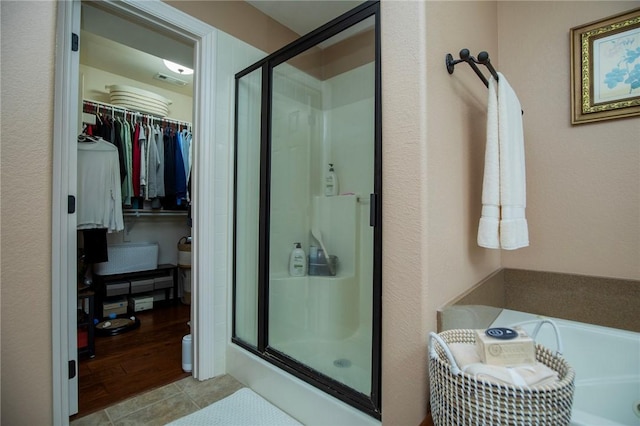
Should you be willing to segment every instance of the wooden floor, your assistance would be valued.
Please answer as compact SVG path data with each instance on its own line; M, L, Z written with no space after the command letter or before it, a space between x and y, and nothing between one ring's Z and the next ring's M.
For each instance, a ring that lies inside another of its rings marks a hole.
M191 375L182 371L182 336L191 333L187 324L190 318L190 306L179 303L172 305L136 313L141 323L138 329L114 336L96 336L95 347L95 359L81 358L79 364L79 413L70 418L74 420L141 393L170 383Z

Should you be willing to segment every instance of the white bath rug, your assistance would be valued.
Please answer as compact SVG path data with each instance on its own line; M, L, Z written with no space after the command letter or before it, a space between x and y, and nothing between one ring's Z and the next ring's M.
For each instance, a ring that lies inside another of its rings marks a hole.
M303 425L247 387L243 388L233 394L202 409L168 424L167 426L209 426L213 425L236 426L270 426Z

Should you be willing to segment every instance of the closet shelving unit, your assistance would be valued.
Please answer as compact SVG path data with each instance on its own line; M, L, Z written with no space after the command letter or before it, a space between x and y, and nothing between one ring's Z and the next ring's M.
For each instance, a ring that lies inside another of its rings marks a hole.
M168 264L160 264L155 270L130 272L106 276L94 275L96 292L95 293L95 310L92 309L92 314L99 318L104 318L103 302L112 296L129 297L141 294L148 294L152 291L159 290L165 290L165 301L174 303L178 300L178 269L176 265ZM173 126L178 129L185 128L191 131L191 123L157 115L121 106L98 101L85 99L83 103L83 121L92 124L86 114L91 114L96 116L105 115L113 117L119 116L127 120L142 121L152 125ZM147 209L123 209L123 217L131 219L125 222L126 232L130 231L135 224L137 218L153 219L158 218L173 218L180 219L188 216L188 210L177 210ZM93 348L89 348L89 355L93 356Z
M190 122L160 116L141 111L135 110L121 106L93 100L85 99L83 102L83 113L96 115L103 114L109 114L113 116L120 113L126 120L129 116L134 119L141 119L146 120L152 124L171 124L177 127L185 127L191 131L192 126ZM188 210L164 210L134 209L123 209L123 217L184 217L188 215Z
M83 112L90 114L111 113L112 116L117 113L121 114L126 118L130 116L134 118L138 118L150 120L153 123L159 122L160 123L164 123L173 124L177 126L182 126L187 127L190 131L192 124L188 122L160 116L116 105L93 100L84 99L83 102Z
M128 217L165 217L169 216L184 217L189 213L185 210L161 210L127 209L123 209L123 216Z

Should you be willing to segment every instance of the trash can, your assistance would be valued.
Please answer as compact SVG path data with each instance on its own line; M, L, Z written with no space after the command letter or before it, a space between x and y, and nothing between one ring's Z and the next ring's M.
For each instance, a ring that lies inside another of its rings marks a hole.
M188 372L192 372L192 335L188 334L183 337L182 342L182 367L183 371Z

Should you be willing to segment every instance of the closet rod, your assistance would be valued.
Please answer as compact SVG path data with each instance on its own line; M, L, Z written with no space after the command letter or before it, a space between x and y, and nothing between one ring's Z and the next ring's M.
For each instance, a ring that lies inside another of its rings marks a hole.
M460 59L454 60L452 55L448 53L445 58L446 67L450 75L453 74L455 65L462 62L467 62L477 75L483 82L486 87L488 87L488 80L480 70L476 64L485 65L496 81L498 81L498 76L497 72L490 62L489 55L486 51L479 52L477 59L470 55L469 49L462 49L459 54Z
M119 106L97 101L89 100L83 100L83 112L90 113L99 113L102 109L106 112L110 111L113 115L116 112L124 114L131 114L135 116L139 116L148 118L154 120L185 126L191 129L191 123L189 122L178 120L138 111ZM93 108L93 111L84 109L86 107Z

